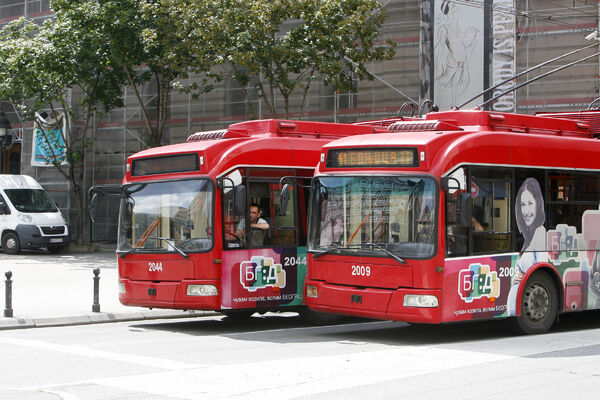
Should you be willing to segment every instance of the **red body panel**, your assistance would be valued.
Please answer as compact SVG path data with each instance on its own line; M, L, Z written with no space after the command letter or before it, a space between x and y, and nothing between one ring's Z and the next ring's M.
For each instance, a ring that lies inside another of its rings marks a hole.
M393 260L351 258L333 253L315 259L309 256L307 284L316 288L317 297L306 297L307 306L316 310L375 318L434 323L508 316L507 304L518 257L514 254L501 254L478 257L445 259L445 226L444 191L440 189L439 197L437 251L431 260L407 260L406 266L397 267ZM325 162L319 163L314 176L364 176L401 174L414 175L427 174L439 180L459 165L548 168L599 171L600 141L594 139L594 134L586 123L572 120L480 111L450 111L427 114L421 123L421 127L434 126L438 128L421 129L416 121L412 127L397 127L388 133L347 137L325 145L322 150L327 155L330 150L348 148L407 147L416 148L420 159L418 166L406 168L372 167L368 168L328 168ZM556 281L563 310L588 308L588 289L589 279L584 264L577 264L579 269L562 273L570 264L559 265L540 264L528 269L524 281L539 268L544 268ZM434 308L403 307L404 294L435 295L441 304ZM461 288L481 285L483 277L489 278L493 294L474 291L464 294ZM370 277L350 277L349 267L356 264L371 266ZM587 237L595 230L588 225L585 247L595 249L596 237ZM519 291L516 300L518 316L521 296ZM594 118L600 121L600 112Z
M369 134L376 131L383 132L387 127L380 122L360 124L337 124L318 122L271 120L237 123L224 130L198 133L191 136L188 142L144 150L129 157L123 184L174 180L207 177L213 181L237 167L264 167L286 169L303 169L308 172L302 174L310 177L320 158L322 146L332 140L351 135ZM223 250L223 234L220 191L216 189L214 217L214 246L210 251L203 253L190 253L188 259L174 253L132 253L118 259L120 282L126 291L118 296L124 305L164 308L216 310L223 308L242 308L255 307L260 302L254 299L282 297L290 304L301 303L302 289L306 267L298 268L298 276L286 266L287 277L290 284L299 285L299 290L295 286L289 288L293 293L282 292L280 297L277 288L261 288L245 297L232 287L236 282L231 272L236 270L239 277L240 261L233 256L233 250ZM131 171L132 160L186 153L198 154L200 169L196 171L138 176L132 176ZM188 284L214 285L219 293L215 296L186 296ZM306 258L303 248L276 249L285 260ZM273 252L255 251L259 255L267 254L274 259ZM265 307L276 303L272 300L264 300ZM227 298L221 298L225 285ZM306 216L306 211L302 210L300 214Z

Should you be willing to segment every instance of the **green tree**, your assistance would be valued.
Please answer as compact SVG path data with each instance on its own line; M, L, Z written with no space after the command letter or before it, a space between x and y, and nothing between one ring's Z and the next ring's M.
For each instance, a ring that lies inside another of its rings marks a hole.
M331 84L335 90L356 91L352 78L372 79L364 64L370 61L390 59L394 56L395 43L388 41L384 44L377 42L378 33L385 17L378 0L219 0L219 34L214 34L218 43L222 44L223 60L231 63L234 72L233 77L240 85L251 107L251 97L246 89L249 83L255 85L259 95L264 101L273 117L278 115L275 99L277 92L284 100L284 117L288 119L290 112L290 97L297 89L302 93L300 109L302 113L312 82L319 78L326 84Z
M66 124L66 131L59 131L65 144L65 156L68 166L62 167L62 161L55 152L49 161L70 182L78 212L76 225L79 244L83 239L84 203L84 184L83 177L85 149L90 143L90 127L94 114L104 112L122 105L122 86L125 82L125 77L120 69L113 68L108 37L103 34L101 22L104 20L101 9L95 1L84 2L77 8L62 8L66 1L55 1L53 5L56 18L39 26L25 19L16 20L4 27L0 33L0 98L7 99L23 112L24 119L32 120L36 112L49 108L51 117L56 120L62 109L71 121ZM53 137L46 137L46 141L52 141ZM81 93L78 98L70 98Z
M168 114L169 95L174 88L176 82L185 80L193 73L207 73L218 62L211 46L206 46L207 40L205 27L211 24L210 20L215 18L212 1L199 1L192 6L188 0L97 0L105 10L107 32L111 38L111 48L112 56L116 63L113 67L122 69L127 77L129 85L135 93L146 126L146 140L151 147L163 145L164 129ZM154 82L157 92L151 102L146 102L138 89L147 82ZM210 90L208 83L210 75L203 75L207 78L187 87L178 87L183 90L198 91ZM61 0L74 4L80 2L76 0ZM154 107L154 113L151 112L150 106Z

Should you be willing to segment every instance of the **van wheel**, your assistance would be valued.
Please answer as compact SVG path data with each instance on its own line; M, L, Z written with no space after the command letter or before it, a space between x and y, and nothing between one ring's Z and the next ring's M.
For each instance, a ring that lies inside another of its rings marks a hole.
M558 313L558 292L554 283L550 277L545 272L536 272L527 281L523 289L521 301L521 315L515 318L515 327L519 332L527 334L536 334L543 333L549 330L555 321Z
M19 239L17 234L13 232L7 232L3 237L2 241L2 245L3 249L6 254L18 254L21 248Z

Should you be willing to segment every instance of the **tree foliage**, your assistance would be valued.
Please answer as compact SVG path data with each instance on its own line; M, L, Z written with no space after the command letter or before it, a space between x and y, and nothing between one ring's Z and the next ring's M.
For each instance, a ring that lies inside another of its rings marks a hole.
M304 106L307 94L316 79L320 79L326 84L331 84L335 90L355 91L353 80L355 75L358 79L373 79L365 67L366 62L393 58L395 43L389 41L384 44L377 42L378 32L386 16L377 0L219 0L220 29L224 31L220 42L223 59L232 65L235 79L241 86L250 104L249 94L245 89L249 83L255 85L273 116L278 115L275 100L276 92L284 99L284 112L286 119L290 112L290 95L297 90L302 92L301 112Z
M33 120L36 112L49 108L51 117L56 119L62 110L69 116L71 123L66 123L66 131L58 130L65 144L65 155L69 165L66 169L61 166L63 160L54 155L49 161L72 185L79 212L77 224L80 242L83 229L83 170L85 150L90 143L89 135L92 118L95 113L106 111L122 105L121 88L126 79L120 70L112 68L110 45L100 26L102 19L100 7L94 2L87 2L76 10L60 8L63 2L56 1L56 18L39 26L25 19L20 19L5 26L0 33L0 98L7 99L22 112L24 119ZM78 99L72 99L73 93L83 93ZM73 124L74 119L81 120L82 124Z

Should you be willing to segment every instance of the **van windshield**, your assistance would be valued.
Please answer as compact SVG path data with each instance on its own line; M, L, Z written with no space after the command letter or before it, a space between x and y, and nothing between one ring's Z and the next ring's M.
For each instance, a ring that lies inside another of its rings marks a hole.
M58 212L56 205L50 198L45 190L41 189L5 189L5 193L10 201L17 210L21 212L33 213L54 212Z

